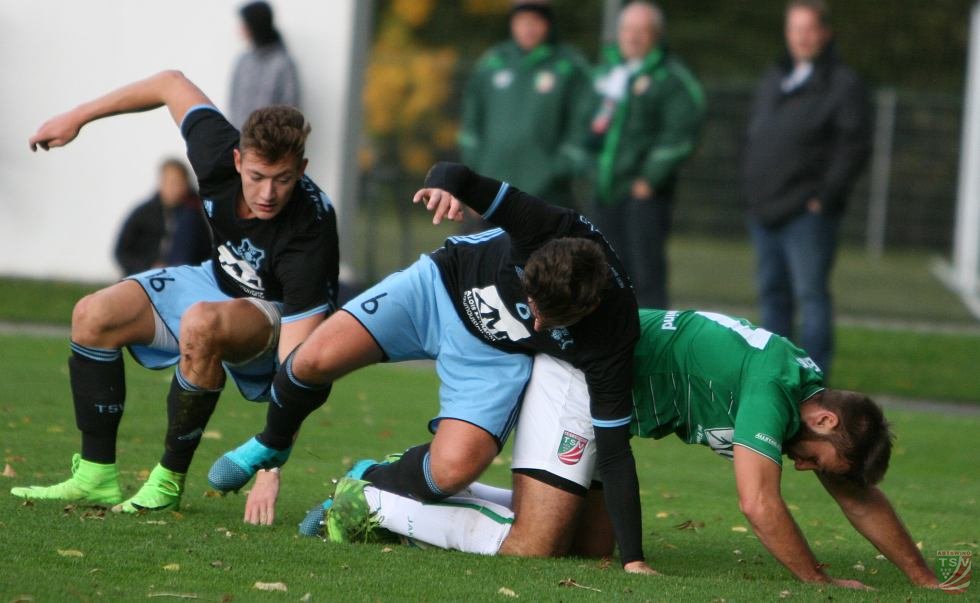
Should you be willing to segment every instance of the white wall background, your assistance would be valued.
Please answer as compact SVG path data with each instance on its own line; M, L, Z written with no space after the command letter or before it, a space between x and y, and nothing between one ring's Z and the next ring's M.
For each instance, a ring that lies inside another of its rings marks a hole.
M158 162L166 155L185 156L181 136L165 109L104 119L87 125L70 146L32 155L26 141L46 119L119 86L168 68L180 69L221 108L226 106L233 62L246 45L239 31L238 8L245 0L38 0L0 3L0 271L1 275L108 281L119 276L111 254L115 236L128 210L154 192ZM314 128L307 146L310 176L341 206L340 183L344 156L342 140L348 120L347 98L356 0L273 0L277 24L301 70L303 108Z

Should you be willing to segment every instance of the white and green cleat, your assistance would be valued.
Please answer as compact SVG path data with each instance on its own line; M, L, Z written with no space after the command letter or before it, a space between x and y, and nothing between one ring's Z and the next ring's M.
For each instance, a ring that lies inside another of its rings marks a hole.
M97 505L113 505L122 501L122 493L119 485L118 472L115 464L102 464L84 460L77 452L72 458L71 472L73 476L69 479L51 486L33 486L12 488L10 492L13 496L30 500L55 500Z
M179 509L186 474L172 471L157 464L139 491L131 498L115 506L111 510L118 513L139 513L168 510L175 511Z

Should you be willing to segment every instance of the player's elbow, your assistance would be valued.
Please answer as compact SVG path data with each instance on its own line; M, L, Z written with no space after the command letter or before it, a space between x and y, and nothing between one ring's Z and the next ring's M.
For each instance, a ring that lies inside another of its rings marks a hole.
M765 521L766 518L771 516L776 507L770 499L759 495L739 495L739 510L754 527Z

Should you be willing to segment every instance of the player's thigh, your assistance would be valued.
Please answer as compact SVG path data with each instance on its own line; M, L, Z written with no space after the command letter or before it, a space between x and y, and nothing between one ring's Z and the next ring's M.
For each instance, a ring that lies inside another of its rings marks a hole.
M528 476L514 473L513 507L515 519L510 532L501 547L499 554L521 556L561 556L569 553L575 534L577 522L585 502L585 497L571 493Z
M292 372L296 377L313 382L331 382L356 369L379 362L384 359L384 354L371 334L355 317L346 311L341 310L336 312L319 325L298 348L292 362Z
M279 325L278 311L270 303L270 309L265 310L248 299L241 298L224 301L194 303L181 318L180 339L181 350L196 350L206 353L219 355L222 359L232 362L240 362L253 358L268 349L275 341Z
M486 430L468 422L449 418L445 418L440 420L430 448L430 469L437 486L446 493L454 493L477 479L497 454L499 449L497 440Z
M139 284L130 280L125 280L86 296L76 303L72 316L72 340L79 344L100 347L121 347L128 344L149 342L154 338L155 326L152 306L145 292Z

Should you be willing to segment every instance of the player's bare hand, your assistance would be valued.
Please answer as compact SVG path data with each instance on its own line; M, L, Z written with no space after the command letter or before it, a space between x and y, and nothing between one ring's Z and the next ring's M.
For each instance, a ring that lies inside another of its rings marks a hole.
M643 561L633 561L624 565L624 570L628 573L640 574L656 576L662 575L661 573L655 570Z
M868 586L857 580L841 579L832 579L833 584L839 587L858 590L865 590L867 591L876 590L869 586Z
M275 508L280 487L280 475L278 471L259 470L256 475L255 482L247 498L245 508L244 521L249 524L256 525L271 525L275 518Z
M464 206L460 201L447 191L437 188L423 188L416 192L413 198L413 203L424 203L427 210L433 212L433 218L432 222L436 225L440 224L443 218L458 222L462 221L464 214L463 210Z
M39 146L42 150L49 150L50 148L64 146L76 138L83 124L79 120L73 111L56 116L45 122L29 140L30 149L35 152Z

